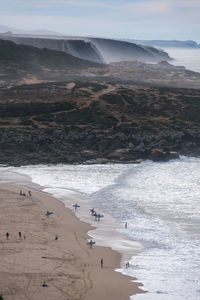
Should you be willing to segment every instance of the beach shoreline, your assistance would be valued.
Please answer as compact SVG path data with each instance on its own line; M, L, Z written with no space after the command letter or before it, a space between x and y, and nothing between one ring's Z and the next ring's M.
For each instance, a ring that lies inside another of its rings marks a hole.
M19 181L13 176L10 183L4 183L9 180L4 176L1 180L0 188L1 234L1 252L4 258L1 268L1 276L0 291L5 297L5 299L13 299L17 297L21 299L44 299L46 296L49 299L114 299L128 299L131 295L143 292L139 287L139 283L131 282L134 278L122 274L113 270L120 267L121 254L107 247L100 247L95 245L92 249L86 244L89 237L87 232L95 228L84 222L80 221L70 209L66 208L62 202L41 191L42 188L28 181L24 180L26 176L18 177ZM44 213L48 210L55 212L52 216L46 217ZM26 192L26 196L19 196L20 189ZM5 232L10 232L9 240L6 240ZM26 239L19 239L18 232L22 232L22 236ZM32 189L32 197L28 196L28 189ZM41 287L44 280L48 285L48 287ZM100 264L101 258L103 258L103 269ZM58 240L54 240L57 235Z

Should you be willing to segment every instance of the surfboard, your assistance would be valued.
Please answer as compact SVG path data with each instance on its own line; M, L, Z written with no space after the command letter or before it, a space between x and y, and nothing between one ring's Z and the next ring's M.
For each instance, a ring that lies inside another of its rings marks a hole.
M87 242L87 245L92 245L96 243L97 242L92 242L94 241L90 242Z
M53 212L48 212L44 215L47 216L49 216L53 214Z

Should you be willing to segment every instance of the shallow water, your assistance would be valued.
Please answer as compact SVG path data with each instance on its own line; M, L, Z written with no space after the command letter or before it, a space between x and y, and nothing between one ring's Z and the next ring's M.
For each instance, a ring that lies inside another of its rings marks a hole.
M144 283L144 289L150 293L132 296L132 299L143 300L165 299L170 300L195 300L200 299L199 271L200 265L200 159L182 157L181 159L163 163L158 163L147 161L137 165L117 165L113 164L107 165L86 165L29 166L17 168L10 167L5 169L14 172L29 175L34 182L44 186L47 191L62 199L70 195L71 199L67 205L71 206L77 195L77 191L83 193L83 198L80 213L81 218L91 221L91 217L88 212L90 206L105 214L105 219L99 225L99 230L94 234L99 243L104 242L109 228L118 232L115 241L107 235L107 239L118 245L109 245L124 251L139 253L130 260L131 265L129 269L122 268L120 271L138 278L138 281ZM127 238L123 239L121 235L118 239L119 232L125 234ZM128 225L128 229L123 228L126 221ZM111 215L110 219L107 215Z

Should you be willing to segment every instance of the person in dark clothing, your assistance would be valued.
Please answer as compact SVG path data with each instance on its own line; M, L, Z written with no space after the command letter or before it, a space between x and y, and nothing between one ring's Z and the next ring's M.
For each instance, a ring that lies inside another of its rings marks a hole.
M94 244L96 243L94 242L93 242L91 239L89 243L91 250L93 245Z
M7 231L6 235L7 241L9 238L9 233Z
M22 234L23 233L19 232L19 239L21 239Z

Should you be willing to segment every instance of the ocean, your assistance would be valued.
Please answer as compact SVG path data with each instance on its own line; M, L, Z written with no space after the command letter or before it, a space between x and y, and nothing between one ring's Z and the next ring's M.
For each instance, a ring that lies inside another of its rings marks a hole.
M29 176L33 182L43 186L43 190L62 200L71 210L75 202L81 205L76 213L79 218L97 226L96 230L88 232L99 245L107 245L124 254L121 268L116 270L137 278L138 282L143 283L143 289L149 293L140 294L130 297L134 300L195 300L200 299L200 195L200 158L181 157L180 159L164 162L158 162L146 161L139 164L77 165L60 165L48 166L44 165L0 168L1 173L6 172ZM93 207L105 217L99 222L94 220L89 209ZM129 260L130 267L125 269L125 260ZM124 227L127 221L127 228Z

